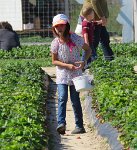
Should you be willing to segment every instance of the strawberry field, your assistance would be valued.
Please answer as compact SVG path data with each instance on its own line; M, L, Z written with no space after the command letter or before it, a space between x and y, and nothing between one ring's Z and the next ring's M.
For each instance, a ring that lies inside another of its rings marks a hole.
M41 68L45 66L51 66L51 59L49 46L43 45L38 46L34 45L30 46L22 46L22 49L14 49L10 52L0 51L0 100L0 149L5 150L38 150L43 149L47 146L48 140L48 132L46 124L46 100L47 92L44 87L44 77L45 75ZM133 67L137 64L137 44L130 43L132 44L111 44L112 48L115 54L115 60L109 62L104 60L102 52L100 48L98 50L98 60L92 63L90 70L94 75L94 80L95 86L92 93L94 107L99 116L100 120L108 122L112 124L116 128L117 128L120 134L119 139L126 149L130 148L133 149L137 149L137 80L137 75L134 71Z
M137 94L137 75L134 70L134 66L137 65L137 45L135 44L113 44L112 47L115 52L116 56L116 59L110 62L104 61L103 59L99 59L91 65L91 70L95 77L95 86L93 94L94 101L94 105L96 109L101 120L102 121L110 122L113 126L113 127L117 128L120 133L119 139L126 149L130 148L129 147L133 149L137 149Z
M41 68L41 66L46 66L51 64L51 61L49 57L49 47L45 46L25 46L21 49L14 49L10 52L0 51L0 92L0 100L1 98L0 105L0 149L5 150L32 150L43 149L47 147L48 139L48 134L46 122L46 102L47 92L44 86L45 73Z

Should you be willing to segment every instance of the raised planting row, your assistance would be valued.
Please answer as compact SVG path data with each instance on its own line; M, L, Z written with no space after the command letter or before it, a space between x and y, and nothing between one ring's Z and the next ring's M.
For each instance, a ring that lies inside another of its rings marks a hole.
M121 43L122 44L118 43L120 44L114 43L116 44L112 44L111 46L113 50L116 57L122 56L127 57L134 57L134 59L137 59L137 43L123 43L125 44Z
M10 58L19 59L34 59L45 58L50 57L50 47L47 45L37 45L25 46L25 45L21 47L23 48L14 48L10 51L0 50L0 59L10 59L8 58L12 59Z
M93 101L94 107L95 107L98 114L97 117L99 117L102 122L106 121L111 123L113 126L117 128L120 133L119 139L124 146L126 148L137 149L137 75L134 71L134 65L137 65L137 45L135 44L119 44L115 45L112 45L112 47L115 51L116 52L117 50L117 56L114 60L110 62L100 59L97 60L91 64L91 70L94 75L95 89L94 87L92 95L93 97Z
M16 59L37 59L44 58L48 58L52 57L50 55L50 45L34 45L28 46L23 45L22 48L13 48L12 51L6 52L8 51L0 50L0 59L7 59L11 58ZM129 43L131 44L113 44L111 45L115 54L116 57L118 57L122 55L124 55L126 57L137 57L137 44L133 43ZM102 50L99 49L98 52L101 53L102 53ZM103 58L102 55L102 54L100 55L98 56Z
M48 139L47 132L46 122L45 105L45 100L47 93L44 89L43 81L45 74L38 65L27 62L28 63L16 63L8 64L3 67L0 67L0 104L0 149L3 150L39 150L46 147Z

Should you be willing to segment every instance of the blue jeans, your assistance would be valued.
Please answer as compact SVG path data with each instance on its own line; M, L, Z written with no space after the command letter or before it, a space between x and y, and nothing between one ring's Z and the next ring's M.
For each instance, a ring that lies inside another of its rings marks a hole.
M98 46L100 41L100 45L101 44L105 59L108 60L113 60L114 58L114 54L109 44L110 44L110 40L108 39L110 39L109 34L107 31L105 26L99 25L95 25L94 36L93 45L95 49L95 52Z
M87 59L87 64L89 64L96 59L97 59L97 54L95 49L93 45L91 43L90 48L92 49L92 53L88 60ZM85 59L86 53L83 49L82 54L82 61L86 60Z
M83 128L83 118L82 109L80 101L79 92L76 91L74 85L69 86L65 84L59 84L57 85L58 89L58 125L63 124L67 125L66 124L66 106L68 98L68 86L70 89L70 97L74 113L75 117L75 121L76 127Z

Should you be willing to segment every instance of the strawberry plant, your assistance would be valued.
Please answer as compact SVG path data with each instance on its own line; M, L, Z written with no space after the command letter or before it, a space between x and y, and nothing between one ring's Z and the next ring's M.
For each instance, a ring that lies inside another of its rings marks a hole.
M28 150L41 149L46 147L48 139L47 132L45 116L46 115L45 110L45 101L46 91L44 91L43 87L43 83L44 73L41 69L37 64L31 63L28 62L23 64L18 62L19 63L14 63L5 65L3 69L1 66L0 75L1 92L0 95L1 100L0 103L0 149L5 150L15 149L16 150L24 149Z
M137 132L136 134L137 128L137 100L136 102L137 96L137 75L134 71L133 68L137 63L137 57L136 59L137 54L136 51L137 45L132 43L130 44L116 44L112 45L112 50L113 48L115 52L117 56L116 56L115 60L114 60L110 62L103 60L99 56L98 60L92 63L91 68L94 75L95 89L94 87L93 94L93 103L97 110L99 115L106 121L111 123L113 126L117 128L120 133L119 139L126 149L127 148L129 147L135 149L137 148L136 142L137 140Z

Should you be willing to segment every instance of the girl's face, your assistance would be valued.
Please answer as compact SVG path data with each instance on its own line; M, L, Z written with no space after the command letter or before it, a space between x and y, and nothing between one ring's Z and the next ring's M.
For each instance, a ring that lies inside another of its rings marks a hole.
M92 11L87 17L88 22L89 21L92 21L94 18L94 12Z
M58 24L60 25L56 25L55 28L56 33L60 36L63 36L63 34L66 28L66 24Z

